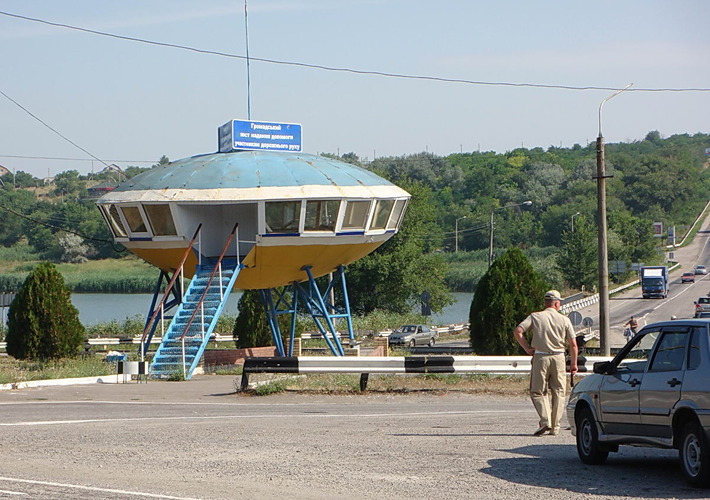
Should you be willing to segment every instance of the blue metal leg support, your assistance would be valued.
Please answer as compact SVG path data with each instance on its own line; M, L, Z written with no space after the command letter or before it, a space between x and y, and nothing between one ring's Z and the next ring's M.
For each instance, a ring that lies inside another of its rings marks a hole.
M158 279L154 288L153 296L144 327L144 331L155 311L156 306L160 301L159 297L162 295L161 289L169 284L171 278L165 271L161 270ZM182 301L182 292L180 286L180 281L176 280L173 289L166 292L172 295L172 299L166 300L163 306L165 312L169 311L179 305ZM142 348L144 353L148 351L153 337L159 323L157 320L152 325L144 346Z
M304 300L305 299L308 310L325 339L327 339L327 333L320 320L324 319L327 326L327 331L331 334L335 348L331 347L331 351L336 355L345 355L333 322L333 318L348 317L348 321L349 339L354 340L348 305L345 312L337 308L334 304L326 302L325 298L330 292L332 287L337 280L330 281L325 293L321 292L312 274L310 267L306 266L303 270L308 274L308 291L302 285L297 283L293 285ZM338 269L337 273L343 276L344 270L342 266ZM343 295L347 300L347 292Z
M272 289L262 289L259 290L265 310L267 319L277 351L280 356L285 356L281 333L278 321L278 314L273 300Z
M347 290L347 286L345 274L345 267L340 265L336 274L341 278L341 283L343 298L343 307L344 313L341 314L340 317L345 317L347 322L349 338L351 341L355 341L354 333L353 329L351 313L349 302L349 296Z
M309 313L331 352L336 356L344 356L344 350L332 319L339 318L346 318L349 340L355 342L344 266L340 266L322 294L308 266L304 268L309 280L303 283L295 283L290 287L286 287L282 289L264 289L259 291L264 305L269 326L271 330L275 345L280 356L284 356L285 351L278 321L278 316L282 314L289 314L291 320L289 336L288 355L292 356L296 329L298 305L300 299L303 306ZM341 285L343 302L342 306L338 306L326 299L337 285Z

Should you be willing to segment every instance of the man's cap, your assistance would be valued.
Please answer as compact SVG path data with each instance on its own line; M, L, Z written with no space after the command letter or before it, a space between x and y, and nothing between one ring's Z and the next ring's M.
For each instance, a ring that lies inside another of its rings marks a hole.
M555 290L550 290L545 293L545 297L543 298L550 300L561 300L561 296L559 291Z

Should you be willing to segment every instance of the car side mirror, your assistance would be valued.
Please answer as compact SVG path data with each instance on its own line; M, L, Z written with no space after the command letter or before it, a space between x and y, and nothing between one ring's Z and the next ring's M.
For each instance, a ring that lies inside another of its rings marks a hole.
M595 362L593 365L593 372L597 374L609 375L613 373L615 369L611 361L603 361L601 362Z

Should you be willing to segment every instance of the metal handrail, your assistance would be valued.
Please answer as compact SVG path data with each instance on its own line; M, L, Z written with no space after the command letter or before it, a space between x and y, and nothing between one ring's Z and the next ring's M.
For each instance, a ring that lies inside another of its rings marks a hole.
M221 272L221 264L229 246L236 233L238 227L238 223L235 223L229 237L225 243L224 247L217 261L198 303L197 303L191 316L185 327L182 335L180 339L183 343L183 355L184 353L184 339L198 311L202 306L207 293L218 270ZM236 257L237 261L237 266L239 265L238 238L237 239L237 253ZM221 281L220 286L221 288Z
M144 361L145 351L145 341L157 318L158 314L163 312L165 302L176 281L178 276L182 274L185 263L188 257L201 230L202 224L201 222L197 227L196 231L187 248L178 267L174 273L165 290L162 299L154 311L149 321L144 329L141 339L141 360Z

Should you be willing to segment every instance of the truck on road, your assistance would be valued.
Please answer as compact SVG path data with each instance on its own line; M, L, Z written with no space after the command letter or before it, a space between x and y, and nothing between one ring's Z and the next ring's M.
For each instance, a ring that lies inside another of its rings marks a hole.
M649 266L641 268L641 286L643 298L666 298L669 291L669 287L668 270L666 266Z

